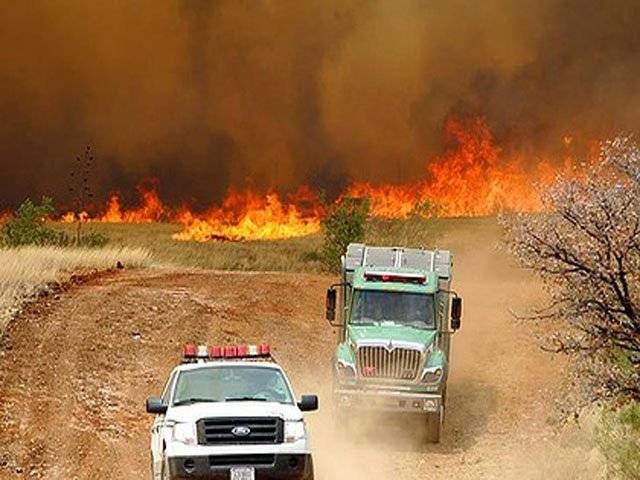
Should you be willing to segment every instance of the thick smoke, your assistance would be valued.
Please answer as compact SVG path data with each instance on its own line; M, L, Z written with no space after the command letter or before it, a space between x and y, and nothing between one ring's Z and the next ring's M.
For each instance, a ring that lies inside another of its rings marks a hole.
M25 197L52 194L62 203L68 202L69 173L75 156L88 142L94 144L98 159L93 176L95 193L101 198L118 189L131 201L135 196L134 186L145 177L158 177L161 196L174 205L185 201L199 208L222 198L229 187L290 190L304 182L332 194L353 179L380 182L406 182L423 174L425 162L443 150L442 123L450 115L483 115L506 151L526 152L533 159L558 152L564 136L573 135L572 149L618 130L636 131L640 117L640 29L640 10L634 0L595 2L568 0L421 1L417 0L355 1L198 0L89 2L84 0L3 3L0 26L0 207L13 206Z

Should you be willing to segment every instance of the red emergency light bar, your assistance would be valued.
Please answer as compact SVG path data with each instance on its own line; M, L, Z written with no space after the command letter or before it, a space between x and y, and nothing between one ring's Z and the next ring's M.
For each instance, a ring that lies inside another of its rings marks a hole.
M373 281L392 282L407 283L424 284L427 280L426 276L421 274L391 272L365 272L364 277L366 281Z
M221 358L222 356L222 351L223 353L222 347L218 346L213 346L209 347L209 357L212 358Z
M196 358L197 353L197 349L196 345L192 344L185 344L183 353L185 358Z
M199 360L218 359L239 359L262 358L271 356L271 349L269 344L264 343L259 345L244 345L234 346L236 345L220 346L216 345L207 347L206 345L185 344L183 352L185 362L194 362Z

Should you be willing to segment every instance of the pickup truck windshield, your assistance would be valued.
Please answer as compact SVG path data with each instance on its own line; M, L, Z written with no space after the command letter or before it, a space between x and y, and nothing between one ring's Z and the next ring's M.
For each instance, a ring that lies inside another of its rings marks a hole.
M208 367L182 371L178 377L173 402L174 406L196 403L234 401L258 401L275 402L293 404L292 396L288 386L281 372L277 369L246 366L223 366L219 367Z
M431 329L435 328L433 295L403 292L395 292L356 290L354 294L350 323L357 325L376 325L385 324L404 325L419 328Z

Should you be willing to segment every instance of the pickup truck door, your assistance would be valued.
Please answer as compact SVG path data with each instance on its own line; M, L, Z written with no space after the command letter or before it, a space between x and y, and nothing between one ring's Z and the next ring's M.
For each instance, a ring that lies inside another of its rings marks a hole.
M164 415L156 415L151 430L152 435L151 442L151 460L152 478L155 480L161 480L162 450L162 430L164 423Z
M164 439L165 415L156 415L151 430L151 458L152 478L155 480L161 480L161 469L163 461ZM166 385L161 398L166 405L169 405L174 385L177 372L173 372Z

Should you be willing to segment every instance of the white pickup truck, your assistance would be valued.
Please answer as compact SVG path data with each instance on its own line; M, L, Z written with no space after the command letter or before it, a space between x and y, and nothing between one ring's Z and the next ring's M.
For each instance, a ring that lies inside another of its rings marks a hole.
M245 480L313 480L314 472L308 434L302 412L317 410L319 399L315 396L303 396L299 403L295 402L291 385L282 368L271 358L269 345L228 347L213 347L186 345L183 363L174 369L170 375L161 397L147 399L146 412L156 415L152 427L151 450L151 475L154 480L202 480L206 479Z

